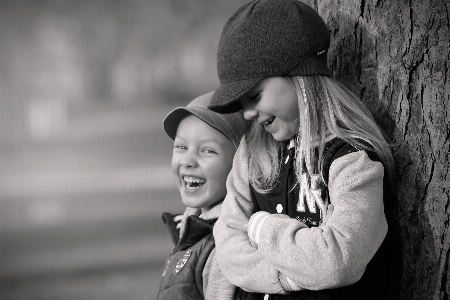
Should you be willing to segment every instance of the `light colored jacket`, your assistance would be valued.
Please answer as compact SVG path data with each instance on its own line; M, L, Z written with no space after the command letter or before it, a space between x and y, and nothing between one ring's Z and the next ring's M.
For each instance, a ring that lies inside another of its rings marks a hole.
M263 218L259 215L258 245L252 244L248 236L248 224L253 214L253 206L250 194L248 175L248 150L246 144L243 140L234 157L233 167L227 181L227 195L224 201L221 214L213 229L216 245L216 259L224 275L234 284L247 291L272 294L285 294L293 289L298 290L304 289L317 290L340 287L352 284L359 280L363 274L367 265L380 246L387 233L387 222L384 214L383 197L383 167L381 163L370 160L365 151L350 153L335 160L330 167L328 184L330 201L334 206L334 211L327 223L318 227L309 228L299 221L280 214L271 214Z

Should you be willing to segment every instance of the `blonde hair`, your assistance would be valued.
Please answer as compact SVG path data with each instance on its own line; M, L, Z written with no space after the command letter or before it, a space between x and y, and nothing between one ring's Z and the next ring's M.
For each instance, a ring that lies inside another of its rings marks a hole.
M296 155L295 170L297 181L300 181L303 163L310 174L320 174L323 180L322 167L322 157L327 136L331 134L345 141L357 149L376 153L386 169L388 184L393 181L393 158L385 135L359 97L339 82L329 77L317 75L315 76L295 76L286 78L293 86L297 94L299 111L300 125L299 131L296 135L295 151ZM271 193L277 184L277 180L280 171L283 143L277 141L259 125L255 121L245 139L249 148L249 178L250 182L257 192L264 194Z

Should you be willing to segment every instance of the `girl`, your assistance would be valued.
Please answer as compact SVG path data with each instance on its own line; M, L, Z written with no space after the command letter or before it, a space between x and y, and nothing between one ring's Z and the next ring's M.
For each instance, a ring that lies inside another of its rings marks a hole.
M326 62L330 38L326 25L313 9L297 0L256 0L243 5L227 22L222 33L218 50L218 71L221 84L214 94L209 108L223 114L243 110L245 119L254 121L250 133L246 134L234 158L233 167L227 181L227 193L220 216L214 228L219 265L225 276L234 284L242 288L242 298L261 299L266 292L265 299L361 299L386 297L388 288L387 264L389 241L386 237L388 228L385 212L384 194L392 177L393 160L387 141L371 115L356 95L330 77ZM334 206L334 212L325 223L324 218L329 202Z

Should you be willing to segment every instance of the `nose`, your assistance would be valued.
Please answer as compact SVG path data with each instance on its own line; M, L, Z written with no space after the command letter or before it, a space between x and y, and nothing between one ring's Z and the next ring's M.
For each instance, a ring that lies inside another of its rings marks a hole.
M245 119L250 121L258 117L259 114L257 110L251 105L245 101L242 101L243 113Z
M241 104L243 109L243 115L245 119L249 121L254 119L258 117L259 114L255 107L254 103L245 98L241 100Z
M253 109L244 109L244 118L249 121L254 119L258 117L258 115L259 115L257 111Z
M197 160L195 158L195 154L190 153L186 153L186 156L185 154L181 160L180 158L180 166L182 166L185 168L194 168L198 166Z

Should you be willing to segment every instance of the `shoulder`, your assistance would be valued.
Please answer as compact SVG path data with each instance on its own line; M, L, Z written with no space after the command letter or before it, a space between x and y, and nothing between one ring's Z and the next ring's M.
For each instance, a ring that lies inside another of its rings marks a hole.
M322 174L326 184L329 180L329 174L330 168L333 162L337 159L351 153L359 151L357 149L347 142L339 138L334 138L334 139L325 144L322 159Z
M332 185L337 182L341 185L355 184L369 179L372 180L383 180L384 174L384 169L381 162L372 160L366 151L354 151L338 157L331 164L329 172L329 184Z
M326 183L329 179L330 167L335 161L352 153L360 152L362 153L366 153L368 158L373 161L379 161L377 154L373 152L369 152L365 150L362 150L344 140L339 138L335 138L327 143L324 148L322 162L322 168L323 172L322 173ZM353 156L350 156L345 159L353 158Z

